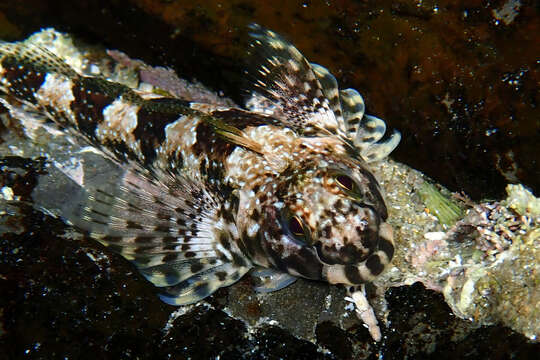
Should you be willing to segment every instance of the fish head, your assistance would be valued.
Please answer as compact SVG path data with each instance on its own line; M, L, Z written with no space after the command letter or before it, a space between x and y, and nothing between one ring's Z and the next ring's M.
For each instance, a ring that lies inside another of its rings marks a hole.
M382 272L393 256L393 246L392 229L386 222L388 214L378 183L373 175L360 163L323 162L309 168L299 167L285 178L283 182L279 184L276 198L264 207L264 223L261 235L261 245L271 259L274 266L293 275L313 279L352 285L371 281Z

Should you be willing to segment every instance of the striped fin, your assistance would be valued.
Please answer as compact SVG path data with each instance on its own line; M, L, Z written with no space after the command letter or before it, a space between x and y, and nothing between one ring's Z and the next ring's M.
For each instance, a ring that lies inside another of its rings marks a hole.
M133 262L147 279L160 289L160 298L165 302L172 305L183 305L193 303L203 299L222 287L228 286L239 280L251 268L251 264L238 248L233 238L234 224L228 222L219 214L234 210L221 205L223 200L216 194L206 190L204 184L176 175L173 183L163 183L135 172L128 173L114 195L96 191L99 197L92 197L90 206L86 206L82 217L77 216L77 226L81 227L80 218L88 222L84 226L94 230L89 234L105 245Z
M363 149L370 146L380 140L384 135L386 131L386 124L383 120L376 117L365 114L360 122L356 133L354 139L354 143L358 148Z
M245 273L249 271L250 267L244 266L235 266L229 262L224 264L219 265L207 270L203 270L178 284L173 286L166 287L160 297L165 302L172 305L183 305L193 303L208 296L221 287L229 286L239 280Z
M253 79L253 85L257 93L276 107L275 114L281 114L280 119L284 125L300 133L308 135L323 134L335 134L344 131L340 127L341 123L338 119L342 115L334 113L332 104L335 98L333 84L328 88L324 88L320 80L326 85L332 84L332 79L328 78L320 66L313 67L295 47L280 36L253 23L250 27L253 41L250 45L249 55L253 57L249 62L256 65L256 69L247 72ZM326 97L331 95L331 99Z
M395 129L391 134L385 138L386 124L383 120L373 116L365 114L365 105L362 97L355 89L346 89L340 91L340 100L342 107L345 126L348 137L352 140L354 145L358 148L363 159L368 162L372 162L380 160L387 156L396 148L400 141L402 135Z
M356 90L352 89L346 89L340 91L340 98L346 130L349 138L354 139L359 127L361 121L364 115L365 109L364 101L362 97Z
M182 175L168 175L157 170L147 171L134 164L121 165L91 151L70 152L71 156L67 159L56 153L50 154L49 159L54 166L48 168L48 175L41 177L39 187L32 195L35 204L51 214L62 218L80 232L95 239L132 262L145 277L169 297L163 299L169 303L182 304L195 302L209 295L218 288L229 285L250 269L251 263L237 247L236 230L233 217L234 207L213 190L209 190L201 181ZM189 287L196 283L198 287L189 293L179 292L171 299L173 289ZM83 175L74 175L70 173L74 168ZM77 165L64 167L64 163Z
M337 80L326 68L320 65L311 62L312 69L317 77L321 85L324 96L328 99L330 108L331 108L335 116L337 121L341 124L344 120L342 114L342 109L340 101L340 97Z
M195 259L187 259L174 261L167 263L146 267L141 267L139 270L145 277L155 285L159 287L166 287L176 285L187 280L193 276L224 264L225 262L215 257L207 257L209 258Z
M369 162L382 159L395 149L400 140L400 134L396 131L382 141L387 127L383 120L364 114L365 106L362 98L356 90L348 89L339 91L337 80L327 69L320 65L308 62L304 56L291 44L275 33L254 23L250 27L253 40L250 48L251 64L257 64L255 70L246 72L252 77L255 92L246 105L251 111L269 115L281 121L284 126L289 127L303 135L314 136L325 136L333 134L355 145L364 159Z
M362 157L368 162L373 162L378 161L386 157L398 146L401 139L401 135L399 131L393 130L392 134L391 134L386 138L379 141L371 145L365 150L361 152Z
M75 226L88 232L91 236L133 262L147 279L162 289L164 301L178 305L194 302L206 297L219 288L228 285L237 280L250 269L250 264L237 247L233 238L235 225L225 220L220 214L225 211L231 211L222 207L223 200L217 194L208 192L202 183L178 175L173 178L163 174L158 178L170 180L164 182L141 172L130 170L125 173L118 186L112 191L107 192L97 189L89 192L88 201L79 214L67 219Z

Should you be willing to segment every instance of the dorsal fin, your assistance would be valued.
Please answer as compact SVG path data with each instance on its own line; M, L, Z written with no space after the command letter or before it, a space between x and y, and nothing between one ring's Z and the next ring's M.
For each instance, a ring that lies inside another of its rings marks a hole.
M253 78L253 85L258 94L274 105L277 109L276 114L283 114L279 119L284 125L291 128L301 134L309 135L324 134L342 132L341 124L332 109L331 102L326 96L325 91L329 94L333 91L324 89L313 67L295 47L274 32L265 29L253 23L250 27L253 41L250 45L249 53L253 59L249 62L258 66L253 72L248 72ZM326 77L321 76L324 82Z
M339 92L340 99L347 136L351 139L354 139L355 137L361 121L364 115L365 109L364 101L362 97L356 90L352 89L346 89Z
M401 139L401 135L399 131L393 130L392 134L387 137L382 139L377 142L370 145L364 150L360 151L362 156L367 162L374 162L382 159L388 156L398 145Z
M247 73L252 76L256 93L249 99L247 106L252 111L269 115L280 121L282 125L290 128L302 135L313 136L325 136L334 135L357 148L363 159L369 162L384 158L396 147L400 139L399 133L395 130L387 139L383 139L387 127L383 120L364 114L365 108L363 99L357 91L352 89L339 90L336 78L323 66L309 62L294 46L275 33L253 23L250 27L254 41L251 45L250 54L253 58L250 62L256 66L255 70Z
M24 66L26 64L30 64L44 74L48 72L52 72L73 78L74 78L80 75L61 59L45 48L26 42L12 42L14 43L0 41L0 56L2 57L11 56L20 66Z
M329 100L329 105L335 116L338 124L343 124L342 107L341 107L339 90L337 81L335 77L324 67L318 64L311 63L312 69L317 77L322 87L323 94Z
M365 114L365 105L362 97L355 89L346 89L340 91L340 100L343 111L343 116L347 134L348 137L359 151L363 159L368 162L372 162L380 160L387 156L396 148L399 143L401 136L397 130L393 130L392 134L385 138L386 124L383 120L373 116Z

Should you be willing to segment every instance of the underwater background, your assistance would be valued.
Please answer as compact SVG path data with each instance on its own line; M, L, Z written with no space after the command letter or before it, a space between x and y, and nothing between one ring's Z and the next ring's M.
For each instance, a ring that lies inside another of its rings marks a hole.
M152 66L170 66L180 77L196 81L241 103L242 60L245 56L248 23L256 22L285 36L311 60L328 68L343 87L357 88L365 98L368 112L384 119L389 127L400 129L403 139L391 158L417 169L454 192L464 192L473 200L502 198L507 183L522 183L538 195L540 184L539 162L540 128L539 92L540 50L540 6L534 1L226 1L125 0L109 1L20 1L4 0L0 2L0 39L12 41L22 39L43 28L52 27L88 44L121 51ZM139 276L128 262L90 241L72 243L60 238L67 226L31 209L17 224L25 229L21 234L8 233L0 235L0 349L0 358L229 358L262 359L285 358L365 359L438 358L531 359L540 347L504 326L479 326L454 316L440 295L418 284L388 290L389 326L381 343L374 343L359 321L343 330L329 318L315 322L312 339L274 324L269 318L252 327L223 310L229 296L249 297L251 285L248 278L233 287L221 290L204 304L173 316L176 309L161 302L150 285ZM263 310L256 302L244 301L241 310L257 320L267 313L280 312L279 317L311 324L314 311L306 301L306 290L315 304L323 302L328 291L326 284L312 284L300 295L289 294ZM30 188L44 165L38 160L15 164L16 159L2 158L0 165L23 168L12 185L19 194ZM0 170L0 181L7 181L7 175Z

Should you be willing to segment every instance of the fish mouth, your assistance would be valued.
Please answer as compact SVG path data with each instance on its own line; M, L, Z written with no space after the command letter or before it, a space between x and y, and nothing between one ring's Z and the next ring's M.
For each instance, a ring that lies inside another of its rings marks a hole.
M373 276L369 270L364 266L362 261L358 261L352 264L346 264L325 256L322 252L322 247L320 243L314 246L316 254L322 266L321 275L322 279L331 284L358 285L374 280L376 276Z
M329 263L324 262L321 257L321 262L323 263L322 276L326 281L333 284L358 285L364 283L373 281L377 276L381 274L390 262L393 256L394 249L393 240L393 232L391 226L383 221L379 229L379 243L376 249L367 256L361 261L353 264ZM318 249L316 253L320 256Z
M352 265L357 264L361 262L366 259L369 254L366 250L358 247L354 244L347 244L339 249L339 250L334 247L327 250L323 249L322 243L318 242L315 246L316 251L319 258L322 262L328 265Z

